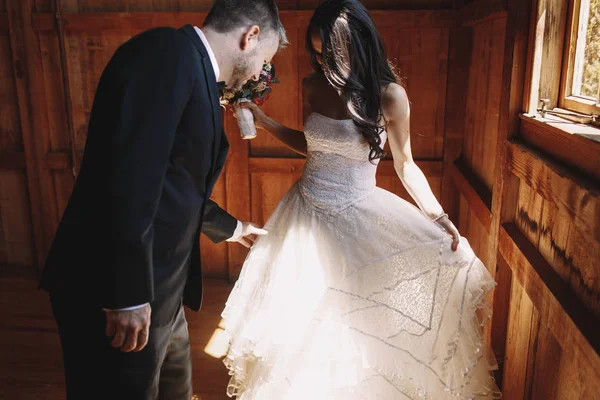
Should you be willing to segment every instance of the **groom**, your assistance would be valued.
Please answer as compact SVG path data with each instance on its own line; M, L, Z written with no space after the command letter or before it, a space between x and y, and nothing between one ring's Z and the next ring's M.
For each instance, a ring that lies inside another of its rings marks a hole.
M40 286L48 291L62 343L68 399L166 399L189 400L192 395L189 339L182 304L198 311L202 300L202 279L200 262L199 235L204 232L213 242L236 241L248 246L262 230L238 221L209 199L224 164L229 146L221 124L218 81L232 88L241 87L248 79L257 79L262 68L287 41L274 0L217 0L201 29L188 25L180 29L158 28L141 33L121 46L106 67L99 82L90 119L86 147L80 173L47 259Z

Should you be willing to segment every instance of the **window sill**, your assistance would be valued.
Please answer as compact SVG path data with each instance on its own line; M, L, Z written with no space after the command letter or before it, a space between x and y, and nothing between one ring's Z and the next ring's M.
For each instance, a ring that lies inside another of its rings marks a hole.
M593 178L600 180L600 129L590 125L575 123L550 114L543 118L537 114L520 114L520 136L523 141L545 152L566 165L572 167Z
M529 119L537 121L564 132L566 134L574 136L578 136L587 139L600 143L600 128L587 124L578 123L553 115L547 115L543 117L538 114L522 114L521 119Z

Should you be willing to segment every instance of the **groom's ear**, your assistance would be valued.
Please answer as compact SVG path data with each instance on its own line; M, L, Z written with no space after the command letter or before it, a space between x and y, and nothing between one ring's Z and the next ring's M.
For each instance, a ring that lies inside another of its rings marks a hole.
M260 27L257 25L253 25L246 29L242 37L240 45L243 51L249 50L253 50L257 46L259 39L260 32Z

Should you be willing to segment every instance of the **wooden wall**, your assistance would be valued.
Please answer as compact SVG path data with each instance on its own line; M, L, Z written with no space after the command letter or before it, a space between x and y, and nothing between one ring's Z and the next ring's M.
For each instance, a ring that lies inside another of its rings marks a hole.
M566 24L568 0L505 1L473 1L461 7L461 20L471 47L469 54L461 58L463 70L468 70L465 86L453 84L454 75L449 74L449 96L467 97L465 108L452 111L461 117L464 124L453 124L451 147L444 150L452 157L445 157L444 182L456 191L444 189L445 207L456 212L461 233L466 236L499 283L494 295L494 316L489 332L492 345L501 366L500 378L505 399L600 399L600 332L599 328L600 242L600 188L597 172L600 168L600 144L581 138L560 136L556 129L519 114L529 109L527 89L531 87L534 36L540 25L555 29ZM546 73L559 78L561 49L547 51L548 45L543 43L547 64ZM457 79L464 82L459 69L450 65L449 69L458 70ZM539 90L547 90L547 79ZM448 115L447 122L456 119Z
M0 263L6 265L31 265L35 264L32 229L32 218L30 210L30 200L27 176L24 169L25 161L23 157L13 157L3 154L0 158ZM13 70L13 50L8 28L7 6L5 0L0 2L0 68L0 150L12 154L23 154L27 140L23 131L28 128L22 125L20 110L16 101L19 88L17 84Z
M0 15L3 86L1 92L9 106L1 113L0 142L0 227L0 265L12 265L4 273L31 271L42 264L59 220L69 198L85 143L88 120L96 87L102 70L118 46L137 32L159 25L180 26L186 23L200 25L213 1L136 0L113 2L94 0L8 0L9 11ZM364 2L371 9L388 47L390 58L397 64L406 83L413 106L413 151L431 182L434 191L439 197L441 190L449 37L457 18L450 0L374 1ZM224 173L216 186L213 198L236 217L263 224L287 189L299 178L304 161L262 131L256 140L248 142L240 140L235 120L227 113L224 120L232 148ZM291 45L274 59L281 82L265 107L266 112L279 121L294 128L301 128L301 80L311 70L304 46L305 28L317 0L278 1ZM214 245L204 238L201 242L206 276L216 278L235 279L247 252L241 245ZM395 175L391 161L382 162L379 175L380 186L408 197ZM57 26L53 13L59 5L63 23Z
M213 0L123 0L116 2L101 0L62 0L62 9L66 12L104 12L108 11L129 12L135 12L139 11L146 12L162 11L175 12L207 12L213 4ZM370 9L435 9L452 8L454 0L367 0L362 2ZM320 0L278 0L277 4L280 10L291 10L314 9ZM52 0L31 0L35 2L36 11L41 12L52 11Z
M600 333L598 319L600 312L600 190L600 151L597 145L580 138L563 139L556 130L519 114L528 109L533 40L536 22L548 20L549 26L561 26L569 0L366 0L387 44L391 59L398 64L412 102L414 154L444 206L499 283L494 295L494 318L487 332L501 369L498 375L506 399L600 399ZM89 110L99 75L118 45L139 31L158 25L201 24L211 0L135 0L112 2L97 0L0 0L0 241L0 276L37 275L73 185L85 139ZM251 142L240 140L234 118L223 116L232 149L226 168L215 190L214 199L239 218L263 224L281 197L300 175L304 162L263 132ZM274 59L282 82L265 108L272 117L292 127L302 128L300 81L310 69L303 45L304 30L317 0L283 0L278 2L292 45ZM240 245L214 244L202 239L206 276L234 280L247 252ZM380 164L378 185L407 197L388 159ZM56 27L53 12L59 4L65 25ZM585 160L582 169L571 165L580 159Z

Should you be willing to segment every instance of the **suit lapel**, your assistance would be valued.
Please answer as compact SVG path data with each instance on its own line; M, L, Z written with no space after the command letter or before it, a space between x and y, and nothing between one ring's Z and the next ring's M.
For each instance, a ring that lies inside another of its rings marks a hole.
M219 93L217 85L217 81L208 52L197 33L192 25L186 25L180 29L188 35L191 40L202 56L203 72L210 100L212 107L212 115L214 135L212 154L212 169L211 174L207 177L210 181L215 169L217 162L220 148L224 146L220 143L224 140L228 140L224 136L222 126Z
M207 81L207 86L209 90L209 93L212 106L212 113L214 134L213 149L212 153L213 155L213 172L214 170L217 159L218 150L220 146L222 131L221 116L218 87L217 88L216 80L209 57L205 57L203 60L205 77Z

